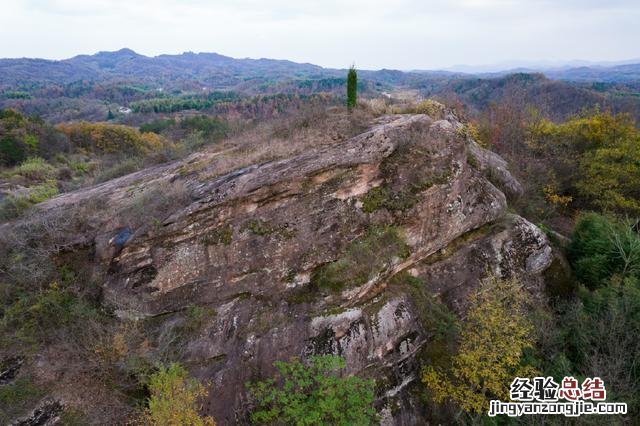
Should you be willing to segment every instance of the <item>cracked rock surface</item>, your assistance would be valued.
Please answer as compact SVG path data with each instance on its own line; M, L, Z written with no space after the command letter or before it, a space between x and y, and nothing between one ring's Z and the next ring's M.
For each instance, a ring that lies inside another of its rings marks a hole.
M329 353L345 356L349 373L378 378L380 385L377 404L385 424L417 424L423 419L420 405L407 391L419 381L420 360L417 355L432 337L420 319L428 307L413 297L408 285L399 284L393 277L409 274L456 312L464 313L466 297L489 271L502 277L518 276L532 293L540 294L543 273L554 257L544 233L520 216L506 214L506 195L515 196L522 190L500 157L481 148L460 130L464 127L451 114L437 121L425 115L399 115L380 118L368 131L341 143L319 147L294 157L251 166L210 179L206 167L186 174L179 172L189 160L156 167L51 200L42 207L64 210L99 196L112 206L124 203L137 186L181 184L190 194L189 203L175 207L159 221L131 226L116 216L96 220L90 233L75 241L94 250L94 276L102 284L103 302L124 318L167 317L163 326L168 333L173 325L170 315L194 304L208 306L217 313L207 318L202 329L188 340L182 357L197 378L213 381L213 390L204 407L221 425L246 422L246 382L273 373L273 361Z

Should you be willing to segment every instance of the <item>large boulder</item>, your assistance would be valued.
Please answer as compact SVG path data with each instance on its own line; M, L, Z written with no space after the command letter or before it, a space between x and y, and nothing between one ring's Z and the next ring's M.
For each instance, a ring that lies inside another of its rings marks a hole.
M193 305L207 306L210 312L197 332L186 340L180 356L197 377L213 381L213 390L204 407L220 424L244 423L247 418L246 382L274 373L273 361L329 353L345 356L349 372L378 379L378 407L385 423L414 424L424 417L419 402L406 391L417 383L421 361L418 355L434 336L424 320L434 306L415 294L415 286L448 305L455 312L464 313L466 297L486 274L520 277L534 295L541 294L542 274L552 261L552 253L544 233L523 218L506 214L507 201L503 191L515 196L521 189L500 158L474 143L451 113L440 121L420 114L381 117L368 131L341 143L322 145L294 157L250 166L215 178L215 165L189 168L194 158L150 169L51 200L40 208L64 212L98 197L106 206L125 206L132 193L154 186L170 196L161 219L141 205L142 220L130 221L123 215L94 214L89 232L71 239L70 246L91 246L94 278L102 284L103 302L123 318L155 318L161 336L171 336L182 320L177 313ZM174 195L176 186L190 196Z

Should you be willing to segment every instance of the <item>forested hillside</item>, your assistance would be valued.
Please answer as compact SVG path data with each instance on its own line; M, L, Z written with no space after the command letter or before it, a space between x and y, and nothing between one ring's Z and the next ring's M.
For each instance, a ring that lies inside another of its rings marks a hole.
M237 102L248 102L256 96L298 95L305 96L322 93L343 97L345 89L344 71L288 61L263 59L236 59L213 53L189 53L149 57L138 54L128 48L113 52L103 52L93 55L82 55L62 61L50 61L35 59L0 59L0 107L13 108L30 115L38 115L52 122L79 120L101 121L110 118L122 121L130 120L129 109L135 114L168 113L190 110L215 112ZM543 110L554 118L562 119L597 104L604 108L631 113L636 119L640 118L640 78L637 73L637 65L547 71L547 77L533 71L497 75L471 75L439 71L405 72L396 70L360 71L359 91L369 96L387 98L392 93L399 93L403 97L436 97L453 102L461 102L477 111L503 99L516 99ZM591 78L582 77L590 71Z

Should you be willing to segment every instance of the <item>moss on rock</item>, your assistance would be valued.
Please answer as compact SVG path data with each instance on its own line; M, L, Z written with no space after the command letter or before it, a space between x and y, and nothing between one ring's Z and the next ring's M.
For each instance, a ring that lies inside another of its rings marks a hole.
M355 287L363 284L380 272L392 262L394 258L406 258L410 254L409 249L400 234L398 228L391 226L371 226L364 235L352 242L347 249L343 257L333 262L324 265L314 271L311 278L311 286L318 288L324 288L334 291L338 291L348 287Z

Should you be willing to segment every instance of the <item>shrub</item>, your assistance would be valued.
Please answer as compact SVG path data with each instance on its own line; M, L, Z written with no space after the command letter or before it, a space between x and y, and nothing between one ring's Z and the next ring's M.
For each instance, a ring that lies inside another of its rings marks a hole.
M3 278L14 288L27 288L31 291L38 290L42 286L61 279L55 274L56 270L54 260L61 251L75 245L73 239L78 235L88 232L88 219L95 216L100 212L104 212L104 200L96 198L74 206L69 209L40 209L27 212L22 220L13 224L0 233L0 269L4 273Z
M60 329L98 316L97 310L75 294L68 285L61 284L55 282L34 294L23 293L10 305L4 309L3 315L0 325L5 332L10 332L17 338L26 343L35 343L51 338L50 334Z
M640 276L640 237L637 232L637 222L621 221L594 213L589 213L581 216L576 224L569 244L567 248L567 256L573 267L577 278L588 287L592 289L606 284L609 278L616 273L622 276Z
M392 191L383 186L375 187L362 196L361 200L363 204L363 212L370 213L382 208L385 208L392 211L405 211L411 209L418 201L416 194L426 187L432 184L426 181L423 185L414 185L408 190L396 191Z
M389 192L385 187L379 186L371 189L365 194L363 196L361 200L363 205L362 210L367 213L371 213L379 209L384 207L389 197Z
M180 121L180 128L195 132L201 132L204 138L210 141L216 141L226 136L228 129L228 125L223 121L215 117L210 117L203 115L185 118Z
M439 102L431 99L425 99L415 106L411 108L411 112L419 114L425 114L435 120L442 119L444 116L445 110L445 106Z
M23 162L12 171L13 174L21 176L31 181L38 182L43 182L54 177L56 170L53 166L40 157L31 157Z
M200 408L198 401L207 396L208 393L204 386L194 379L189 377L187 370L179 364L173 363L167 367L161 366L157 372L151 375L148 386L150 394L148 401L148 407L143 414L143 423L160 426L215 426L214 420L210 416L203 417L198 412Z
M49 180L44 183L30 188L29 192L27 196L28 201L32 204L37 204L47 200L57 195L58 195L58 190L57 185L55 180Z
M154 133L159 134L168 129L176 125L176 121L172 118L170 119L158 119L141 125L139 129L141 133L146 133L150 132Z
M0 110L0 165L9 166L17 165L30 157L38 156L49 160L57 152L69 150L68 140L59 132L37 117L28 117L12 110Z
M58 129L68 137L74 147L81 148L93 153L104 154L121 154L148 155L165 148L171 144L168 141L155 133L141 133L136 129L128 126L104 123L95 123L82 122L78 123L67 123L58 125Z
M470 296L468 311L460 332L458 352L452 357L449 368L427 366L423 371L422 380L430 390L434 400L439 403L450 399L463 410L469 413L482 413L487 411L491 399L508 400L509 385L515 376L527 377L532 372L532 368L523 367L522 362L524 351L533 346L532 335L532 326L524 312L527 294L517 280L500 280L494 277L490 277L484 280L480 288Z
M9 136L4 137L0 138L0 162L9 165L13 165L19 163L25 159L27 154L26 150L23 144L15 137Z
M70 161L69 164L70 169L74 172L81 175L88 174L95 166L95 164L82 161Z
M233 228L228 224L214 229L208 232L201 240L204 244L211 245L223 244L228 246L232 243L233 239Z
M255 407L251 414L251 421L258 424L333 425L367 425L376 423L376 414L373 407L374 395L374 382L353 376L340 377L338 373L347 366L343 358L329 355L311 357L308 363L303 363L296 359L286 362L279 361L274 364L278 372L275 378L249 384L248 387L254 399Z
M551 322L540 328L545 335L539 352L543 355L542 369L545 375L551 375L559 379L567 375L578 377L601 377L607 385L608 394L607 399L626 402L628 407L627 420L633 422L640 414L640 373L636 362L640 357L640 348L637 337L640 332L640 282L634 277L622 279L614 277L595 290L579 287L576 298L559 302L555 305L556 315Z
M42 126L36 125L33 120L28 119L16 111L12 110L0 110L0 164L10 165L9 166L17 164L23 161L29 156L37 154L39 145L39 138L33 133L41 129Z
M32 206L47 200L59 194L56 180L50 180L46 182L29 188L26 194L22 194L10 195L0 203L0 219L7 220L15 218L19 216Z
M20 377L13 383L0 386L0 413L0 424L12 424L11 422L15 420L15 417L24 414L24 412L35 404L43 396L44 391L35 385L28 379L24 377Z

